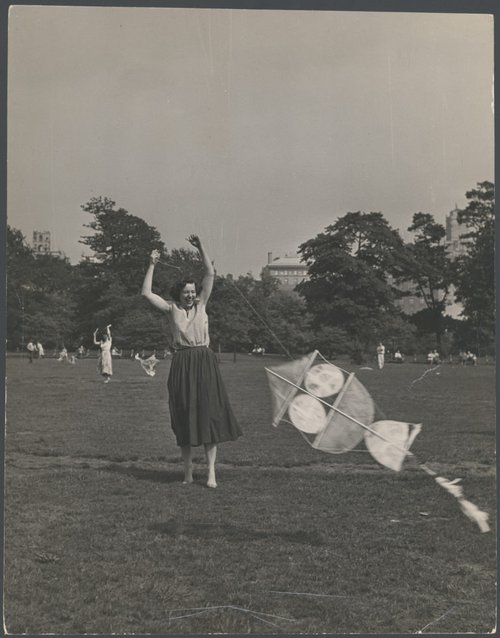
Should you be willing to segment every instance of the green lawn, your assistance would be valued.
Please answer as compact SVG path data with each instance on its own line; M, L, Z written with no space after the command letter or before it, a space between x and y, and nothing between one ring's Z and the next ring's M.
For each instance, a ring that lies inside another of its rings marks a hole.
M421 364L387 365L382 372L344 365L358 374L387 418L424 423L412 449L419 459L449 479L462 477L466 497L490 513L491 533L483 534L463 515L454 499L411 463L399 475L380 467L363 448L347 454L329 455L311 449L290 426L271 427L271 400L263 367L277 361L240 356L235 365L228 354L220 367L245 437L219 447L218 490L206 489L203 453L198 448L194 485L182 486L182 467L169 423L166 386L169 362L161 361L154 379L146 376L137 362L114 360L115 376L106 386L95 372L96 359L79 361L74 366L51 359L28 364L27 359L7 359L8 404L5 449L5 621L8 633L122 633L183 634L204 633L490 633L496 624L495 370L493 366L463 367L443 365L422 377L427 368Z

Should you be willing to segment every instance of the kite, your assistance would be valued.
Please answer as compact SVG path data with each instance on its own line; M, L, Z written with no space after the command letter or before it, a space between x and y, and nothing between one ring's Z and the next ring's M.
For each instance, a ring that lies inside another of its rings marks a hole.
M296 428L307 442L315 449L332 454L344 453L354 449L363 441L368 451L378 463L396 472L400 472L407 457L416 458L410 448L423 425L385 419L367 390L355 376L329 362L316 350L304 357L275 366L265 368L272 396L273 410L273 426L277 427L281 421L290 424ZM464 514L479 526L481 532L489 531L488 514L464 498L462 487L456 484L462 479L449 480L440 476L424 464L417 461L419 468L434 478L437 483L457 499Z
M155 376L156 372L155 367L159 361L156 357L154 353L149 357L144 359L140 357L137 352L134 358L140 362L141 366L148 376Z

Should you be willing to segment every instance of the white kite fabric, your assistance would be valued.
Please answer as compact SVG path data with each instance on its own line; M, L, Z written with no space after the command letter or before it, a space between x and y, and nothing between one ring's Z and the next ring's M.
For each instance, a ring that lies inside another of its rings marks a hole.
M293 425L313 448L332 454L344 453L354 449L363 441L368 451L378 463L396 472L400 472L406 457L415 457L410 448L421 429L422 425L385 419L367 390L354 375L328 362L317 350L304 357L275 366L266 368L273 404L273 424L276 428L281 421ZM458 500L462 510L470 520L477 523L482 533L490 530L487 522L488 514L480 510L472 503L464 498L461 486L456 485L460 479L450 481L442 477L422 463L418 466Z
M137 353L134 358L140 362L141 366L148 376L155 376L156 372L155 367L159 361L154 354L147 358L143 359Z

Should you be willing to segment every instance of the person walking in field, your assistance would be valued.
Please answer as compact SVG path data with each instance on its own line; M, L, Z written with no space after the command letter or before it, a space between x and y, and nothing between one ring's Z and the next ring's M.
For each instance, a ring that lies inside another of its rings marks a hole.
M28 355L28 359L29 363L33 363L34 353L35 355L36 349L36 345L34 344L32 339L30 339L26 347L27 347Z
M38 339L36 346L37 354L39 359L44 357L44 353L45 355L44 349L40 341Z
M378 367L379 369L383 369L385 361L385 347L382 342L380 342L376 349L377 355L377 359Z
M104 378L104 383L108 383L113 373L112 368L112 358L111 354L112 340L110 328L111 324L106 327L106 331L98 341L97 336L98 328L93 332L94 344L100 346L100 352L98 358L98 371Z
M212 263L198 236L192 234L187 240L199 251L204 267L204 274L201 289L197 289L195 281L188 279L176 282L170 292L172 300L166 300L152 292L152 282L155 265L161 254L156 250L152 251L149 265L142 287L142 294L149 302L168 316L172 336L173 356L167 385L169 393L169 405L172 428L184 462L184 483L192 483L192 447L203 445L208 468L207 487L213 488L217 487L215 468L217 443L236 440L242 433L230 405L215 355L209 347L208 317L205 309L212 290L215 273Z

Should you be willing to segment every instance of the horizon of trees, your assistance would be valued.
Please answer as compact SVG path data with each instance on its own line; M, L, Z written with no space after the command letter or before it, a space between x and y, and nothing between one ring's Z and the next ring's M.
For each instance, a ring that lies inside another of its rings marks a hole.
M495 320L494 261L495 212L493 183L481 182L466 193L468 204L459 214L459 222L466 226L467 253L456 259L450 257L443 242L445 230L429 212L416 212L408 229L412 234L412 241L404 243L398 231L391 227L381 212L348 212L297 249L309 271L309 279L298 285L294 293L284 292L275 280L262 274L260 281L249 274L236 277L217 275L209 307L211 347L225 351L249 351L256 342L270 352L288 351L298 355L316 348L330 358L345 353L360 362L381 340L410 354L437 347L443 355L466 348L481 354L494 354ZM152 248L160 249L164 260L181 269L183 275L201 279L202 266L195 251L166 247L157 229L119 207L110 198L100 196L80 206L91 217L80 240L93 254L73 266L67 259L49 255L35 255L20 231L7 225L7 350L24 349L29 338L38 338L48 349L66 346L69 350L92 345L92 332L111 322L115 344L120 348L149 349L170 347L165 318L141 297L140 290ZM424 299L425 309L413 315L404 314L397 302L404 296L402 283L410 283L414 294ZM154 290L166 297L179 272L159 265L155 271ZM459 321L445 314L453 292L464 308Z

